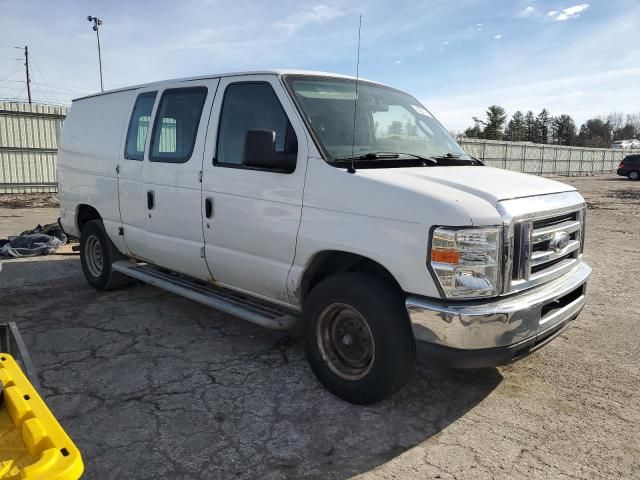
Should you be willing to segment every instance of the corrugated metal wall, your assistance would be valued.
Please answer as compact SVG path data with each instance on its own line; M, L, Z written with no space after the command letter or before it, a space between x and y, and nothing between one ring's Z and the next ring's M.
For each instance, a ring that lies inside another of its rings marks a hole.
M6 102L0 102L0 193L16 193L53 192L57 191L56 168L56 157L62 125L68 111L68 107Z
M0 102L0 193L57 192L56 157L62 125L69 107L18 103ZM471 139L461 139L460 144L467 153L481 159L491 166L541 175L586 175L614 171L624 156L640 151L584 148ZM161 138L161 151L175 151L175 127L171 132L169 127ZM146 137L148 123L138 134Z
M556 145L546 145L523 142L511 142L471 139L463 138L458 141L466 153L482 160L489 166L538 175L553 175L574 176L589 175L614 171L625 156L635 153L640 153L638 150L572 147Z

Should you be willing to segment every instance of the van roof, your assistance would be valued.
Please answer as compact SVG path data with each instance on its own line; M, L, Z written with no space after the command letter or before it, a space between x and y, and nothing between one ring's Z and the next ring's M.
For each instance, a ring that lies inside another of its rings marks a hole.
M319 71L288 69L273 69L269 70L261 70L251 71L231 72L198 76L170 79L141 84L115 89L105 91L76 98L71 101L76 101L114 93L140 89L168 83L182 82L234 76L257 75L301 75L329 77L356 80L356 77L345 75ZM377 82L361 78L359 80L380 85L385 85Z

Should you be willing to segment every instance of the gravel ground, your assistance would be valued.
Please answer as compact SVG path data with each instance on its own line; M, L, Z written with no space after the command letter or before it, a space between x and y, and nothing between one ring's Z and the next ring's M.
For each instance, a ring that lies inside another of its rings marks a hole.
M299 335L265 330L149 286L139 285L107 293L94 292L83 280L77 256L51 257L5 262L0 279L0 320L17 320L38 370L43 395L84 454L87 479L301 478L347 478L361 474L363 478L559 478L640 478L640 367L639 299L635 288L629 292L628 281L636 278L640 259L640 183L609 177L560 179L576 186L590 203L586 260L594 267L589 304L576 323L547 347L510 367L472 371L452 371L432 368L421 361L408 386L393 398L373 407L355 407L333 397L318 384L305 361ZM12 218L0 209L0 237L12 233ZM13 209L14 214L28 219L34 211ZM43 222L34 214L32 224Z
M49 193L35 193L33 194L0 194L0 208L57 208L59 205L57 194Z

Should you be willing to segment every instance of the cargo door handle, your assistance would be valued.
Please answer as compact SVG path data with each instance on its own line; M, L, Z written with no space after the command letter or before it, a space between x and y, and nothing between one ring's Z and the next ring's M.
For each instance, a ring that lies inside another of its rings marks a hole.
M213 199L209 197L208 196L205 200L205 214L206 218L212 218L213 214Z
M149 210L150 210L154 209L155 203L155 199L154 192L152 191L147 191L147 206Z

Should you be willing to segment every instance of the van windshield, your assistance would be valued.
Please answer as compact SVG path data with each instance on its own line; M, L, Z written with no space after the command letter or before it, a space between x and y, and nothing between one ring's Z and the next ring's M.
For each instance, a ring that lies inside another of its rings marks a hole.
M354 80L326 77L297 76L286 76L286 82L311 130L329 162L364 161L387 164L387 162L405 162L409 159L431 165L439 163L438 159L446 159L448 164L456 161L471 160L437 120L415 98L398 90L366 82L359 82L356 102L356 85ZM354 130L354 109L355 113L355 135Z

